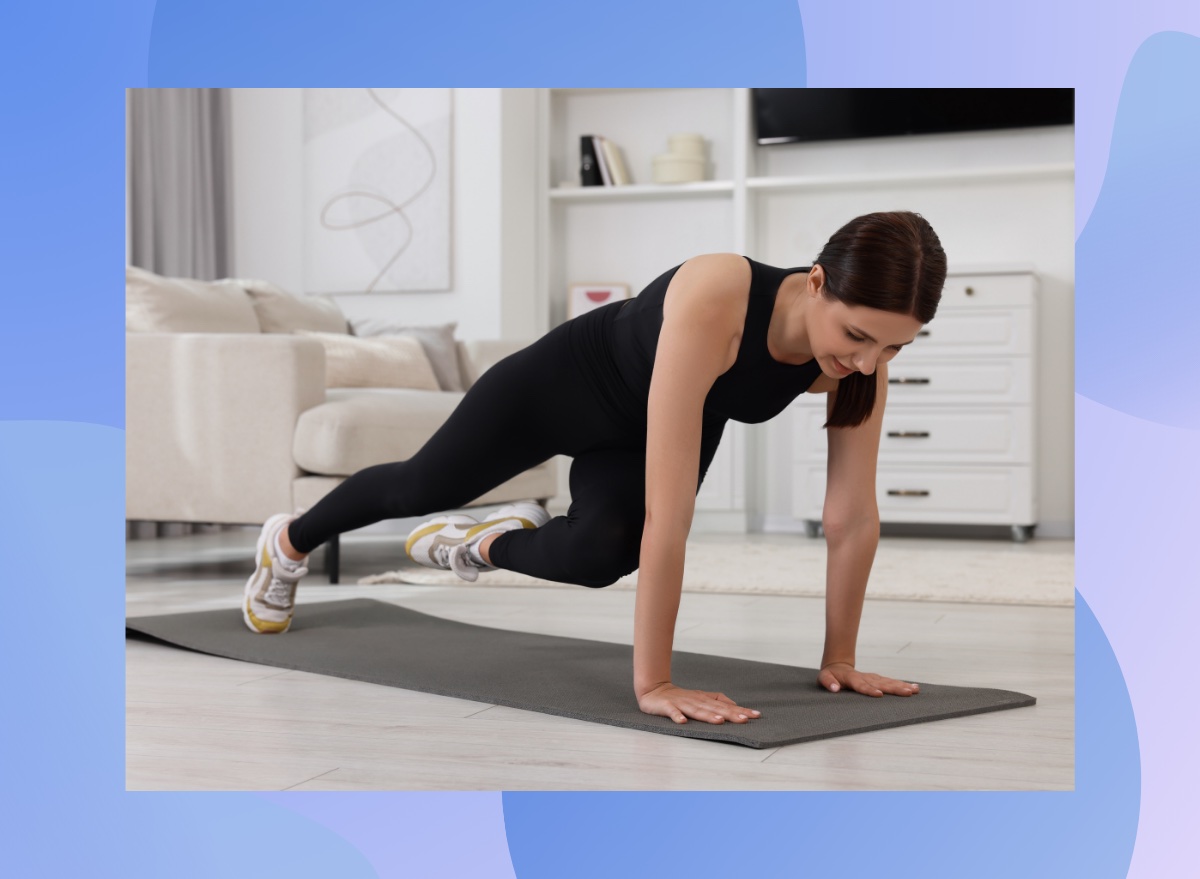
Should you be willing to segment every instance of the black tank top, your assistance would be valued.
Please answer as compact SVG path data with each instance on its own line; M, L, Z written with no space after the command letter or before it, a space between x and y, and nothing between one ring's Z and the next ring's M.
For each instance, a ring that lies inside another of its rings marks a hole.
M572 352L614 413L644 429L651 376L663 315L663 304L668 284L680 266L675 266L651 282L633 299L614 302L569 321ZM716 379L704 403L705 430L718 429L727 419L747 423L763 422L779 414L820 376L820 367L814 359L798 365L777 362L767 350L767 333L778 289L787 275L807 271L809 267L781 269L746 258L752 270L748 309L737 358L733 366Z

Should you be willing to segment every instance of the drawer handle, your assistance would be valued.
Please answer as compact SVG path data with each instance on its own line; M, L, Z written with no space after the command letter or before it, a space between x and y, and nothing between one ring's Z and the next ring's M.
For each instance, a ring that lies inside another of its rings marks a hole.
M922 329L917 333L917 337L926 337L930 335L930 331L926 329Z
M904 497L925 497L930 495L929 490L888 490L887 493L889 496Z
M895 378L889 378L889 384L903 385L902 384L926 385L930 383L930 378L917 378L897 377Z
M928 438L931 434L927 431L889 431L887 435L891 438Z

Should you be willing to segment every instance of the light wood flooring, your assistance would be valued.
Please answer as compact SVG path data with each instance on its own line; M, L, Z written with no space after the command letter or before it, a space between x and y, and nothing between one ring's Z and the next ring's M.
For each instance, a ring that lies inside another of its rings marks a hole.
M127 788L132 789L449 790L918 789L1065 790L1074 788L1074 611L1068 608L867 600L859 641L859 668L906 679L1017 690L1037 696L1036 706L761 750L613 727L504 707L223 659L140 641L127 641ZM402 534L355 533L342 537L342 585L328 585L320 549L310 558L312 572L300 585L300 604L365 595L464 622L543 633L632 643L633 591L472 586L357 586L357 578L403 566ZM133 615L238 606L244 582L252 570L256 529L127 542L127 612ZM678 620L675 648L812 667L819 663L823 637L823 601L815 598L684 593ZM1029 552L1073 552L1072 541L1032 541ZM806 540L793 535L746 535L745 541ZM922 538L931 553L951 544Z

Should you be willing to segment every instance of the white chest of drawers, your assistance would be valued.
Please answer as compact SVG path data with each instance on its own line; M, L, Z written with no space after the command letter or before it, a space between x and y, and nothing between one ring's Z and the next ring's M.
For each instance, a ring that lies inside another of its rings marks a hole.
M1028 540L1037 521L1035 424L1036 398L1036 276L1027 270L949 273L937 316L914 342L889 364L889 388L879 455L876 488L881 522L942 524L1009 525L1015 540ZM793 516L804 521L810 537L818 534L824 501L826 473L825 394L804 394L791 406L794 431Z

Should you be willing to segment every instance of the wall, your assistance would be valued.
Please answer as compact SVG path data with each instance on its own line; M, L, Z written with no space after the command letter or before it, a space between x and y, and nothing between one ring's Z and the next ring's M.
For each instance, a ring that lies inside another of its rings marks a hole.
M520 93L505 96L500 89L455 89L453 97L452 271L450 292L338 295L337 302L349 318L373 316L419 325L458 321L458 338L530 338L536 324L533 318L534 261L531 246L533 231L533 199L503 198L501 193L532 189L532 163L524 163L520 156L531 156L533 132L522 114L532 115L532 101L527 109ZM233 89L232 93L234 194L234 258L237 276L269 279L295 294L304 294L301 215L303 204L302 91L298 89Z

